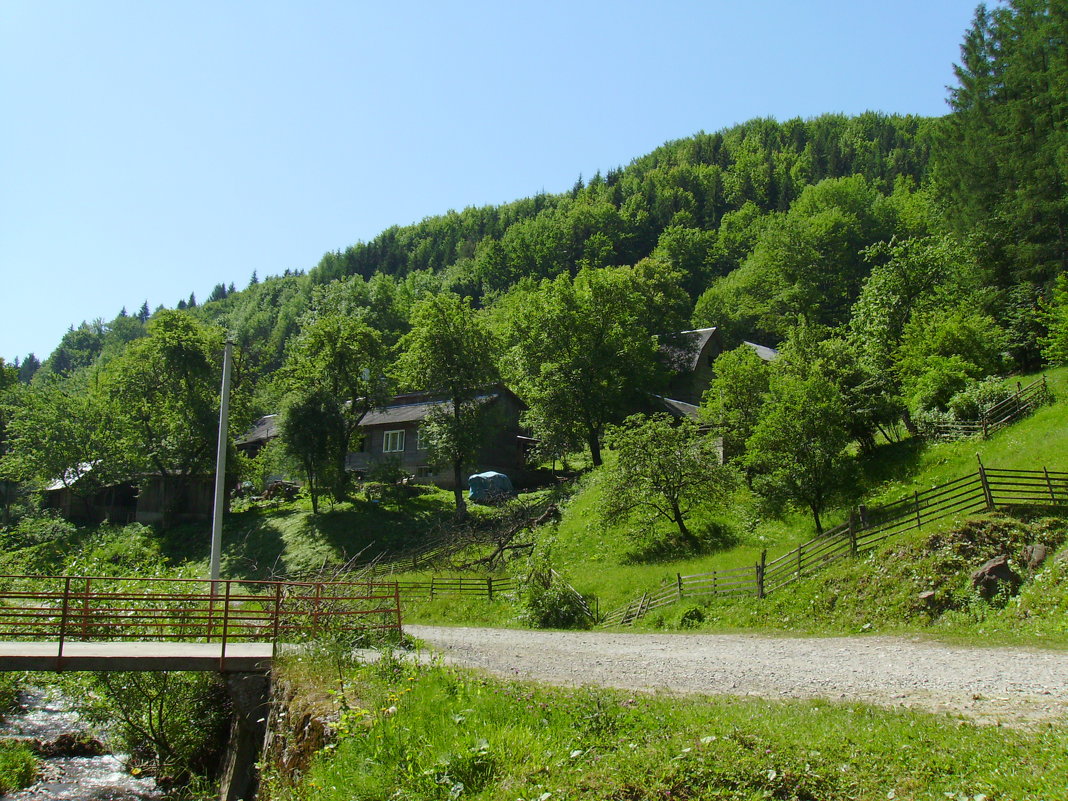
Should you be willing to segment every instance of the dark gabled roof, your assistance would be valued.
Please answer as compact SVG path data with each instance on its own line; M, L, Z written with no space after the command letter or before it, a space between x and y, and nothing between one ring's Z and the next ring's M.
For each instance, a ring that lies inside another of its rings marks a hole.
M779 352L772 348L747 341L743 341L743 344L748 346L755 351L760 358L766 362L770 362L776 360L779 356Z
M701 355L704 351L710 339L716 336L717 328L713 327L675 333L665 338L660 347L661 352L666 356L668 366L676 373L692 372L697 369Z
M271 414L259 418L245 434L238 438L235 444L239 446L262 442L266 442L278 435L279 419L279 415L275 414Z
M662 405L665 411L677 418L687 418L695 420L699 420L699 407L695 405L676 399L672 399L657 395L651 396Z
M360 428L366 427L418 422L422 420L433 410L440 407L451 409L451 400L446 399L441 393L419 392L395 396L388 405L370 410L360 422ZM512 398L524 410L526 405L506 387L502 385L496 385L473 398L480 403L491 403L506 395Z

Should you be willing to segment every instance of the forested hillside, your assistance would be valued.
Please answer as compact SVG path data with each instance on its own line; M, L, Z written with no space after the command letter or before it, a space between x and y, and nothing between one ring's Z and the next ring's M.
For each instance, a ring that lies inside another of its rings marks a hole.
M1063 3L1020 1L990 11L980 8L964 42L949 114L940 120L869 113L784 121L759 119L722 131L675 140L619 169L577 181L567 193L540 195L497 207L470 208L387 230L294 274L251 279L242 291L222 281L201 304L192 294L172 308L142 309L73 328L42 363L33 354L5 369L0 408L0 466L7 481L37 487L60 478L86 491L140 471L186 474L209 469L223 332L237 342L233 431L239 433L260 413L282 412L283 447L274 455L316 491L347 497L344 457L362 415L396 390L444 388L445 378L418 365L479 362L464 387L450 386L456 410L474 402L477 386L503 379L529 404L525 420L547 458L585 450L598 465L604 437L668 381L656 339L689 327L719 327L728 351L746 339L780 347L784 357L769 370L740 353L725 353L701 414L725 437L727 451L748 481L773 497L817 508L832 484L845 480L852 452L986 403L996 392L984 377L1064 360L1068 354L1066 123L1068 14ZM457 416L432 425L431 452L443 464L469 461L477 421ZM790 448L821 456L809 480L780 474Z

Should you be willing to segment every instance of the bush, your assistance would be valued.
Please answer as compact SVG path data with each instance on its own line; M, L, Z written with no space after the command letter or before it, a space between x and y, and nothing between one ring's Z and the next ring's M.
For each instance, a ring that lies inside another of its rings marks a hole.
M679 624L679 628L694 628L705 622L706 618L705 611L701 607L695 606L691 606L680 615Z
M1007 387L997 377L989 377L982 380L972 382L964 389L954 395L947 404L947 411L956 421L972 421L980 419L986 410L990 408L1013 395L1013 391Z
M584 598L560 581L548 581L533 580L528 583L524 600L524 609L520 616L529 626L536 628L589 629L593 622L588 611L589 599Z

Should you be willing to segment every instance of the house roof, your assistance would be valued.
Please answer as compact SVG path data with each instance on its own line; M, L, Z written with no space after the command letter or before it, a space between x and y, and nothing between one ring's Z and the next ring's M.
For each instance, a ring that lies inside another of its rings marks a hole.
M699 420L699 407L681 400L673 399L657 395L652 395L664 408L668 413L675 417L682 418L689 418L695 420Z
M391 425L421 421L432 411L440 407L452 409L452 401L429 393L412 393L407 395L396 396L389 405L369 411L360 422L360 427ZM501 392L496 390L476 396L474 400L483 403L492 402L501 396Z
M780 353L775 349L744 340L742 344L750 346L763 361L770 362L776 360Z
M236 440L238 446L268 441L278 435L279 419L279 414L271 414L259 418L246 433Z
M701 355L704 351L710 339L716 336L717 328L712 327L679 332L672 335L662 344L660 349L667 357L669 365L675 372L693 372L699 365Z

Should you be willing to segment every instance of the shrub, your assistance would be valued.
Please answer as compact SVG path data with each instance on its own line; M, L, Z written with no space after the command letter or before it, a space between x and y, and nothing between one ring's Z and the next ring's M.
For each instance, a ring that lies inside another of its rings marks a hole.
M578 594L562 582L532 580L527 585L523 611L520 617L533 628L588 629L593 622L588 611L589 600Z

